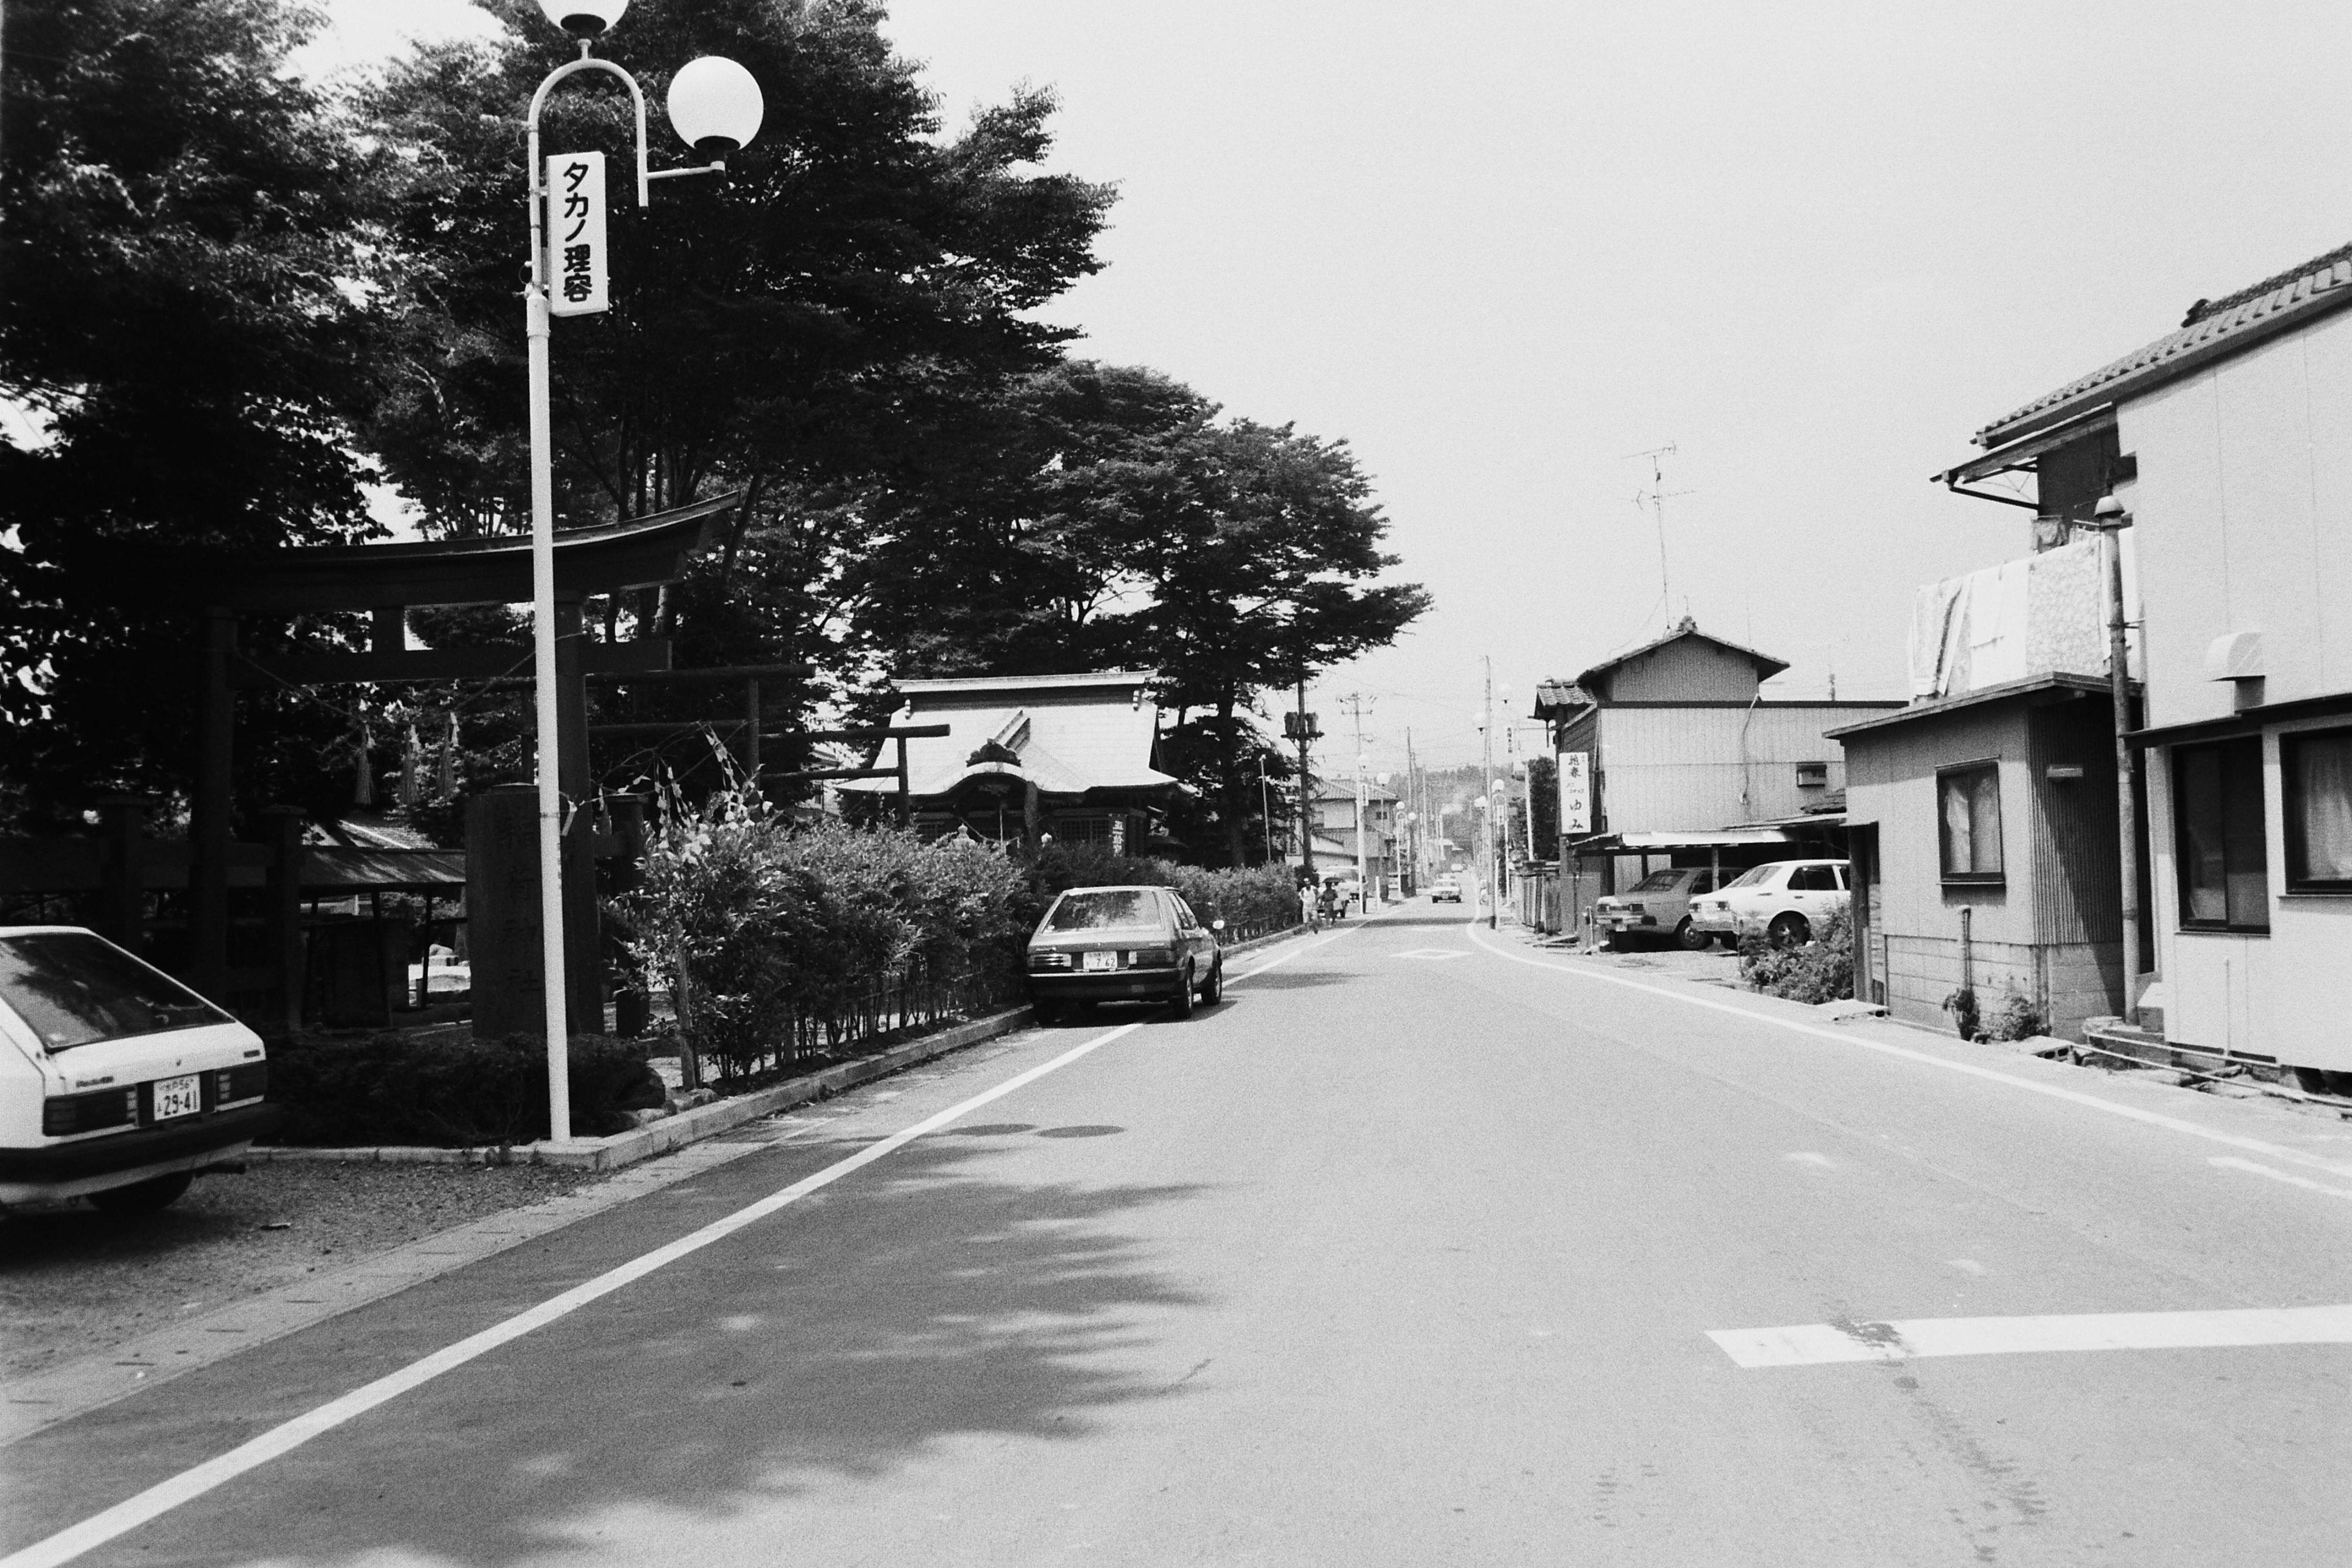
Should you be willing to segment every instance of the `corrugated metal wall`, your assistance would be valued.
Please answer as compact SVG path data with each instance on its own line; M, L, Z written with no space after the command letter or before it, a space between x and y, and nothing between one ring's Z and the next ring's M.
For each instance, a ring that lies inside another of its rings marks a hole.
M2047 942L2121 942L2118 832L2112 709L2105 700L2087 698L2032 712L2028 729L2032 791L2040 808L2032 825L2035 839L2034 915L2037 938ZM2053 766L2081 767L2084 774L2079 781L2052 782L2047 773Z

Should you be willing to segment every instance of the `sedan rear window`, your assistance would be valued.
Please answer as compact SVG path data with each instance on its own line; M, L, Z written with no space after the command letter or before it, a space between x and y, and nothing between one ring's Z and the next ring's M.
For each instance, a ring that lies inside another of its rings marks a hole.
M228 1016L166 975L94 936L82 932L46 931L0 937L0 995L52 1052L94 1043L233 1021Z
M1769 881L1780 874L1785 868L1785 863L1769 863L1750 869L1734 880L1725 885L1724 890L1759 886Z
M1066 893L1048 915L1045 928L1057 932L1160 925L1163 920L1156 894L1145 889L1110 889Z
M1669 868L1654 872L1635 885L1630 891L1633 893L1661 893L1675 889L1693 874L1689 868Z

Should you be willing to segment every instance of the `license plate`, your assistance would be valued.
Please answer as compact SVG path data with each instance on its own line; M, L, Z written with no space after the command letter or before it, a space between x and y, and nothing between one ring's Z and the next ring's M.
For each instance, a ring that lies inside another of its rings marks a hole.
M157 1081L153 1089L153 1119L159 1121L197 1113L201 1109L200 1075L188 1075Z
M1087 972L1104 972L1116 970L1118 963L1118 953L1112 951L1088 951L1082 955L1082 969Z

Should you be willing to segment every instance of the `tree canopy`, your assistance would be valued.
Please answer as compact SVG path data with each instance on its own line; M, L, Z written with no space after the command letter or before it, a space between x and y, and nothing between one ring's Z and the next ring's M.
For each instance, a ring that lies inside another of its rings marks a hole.
M629 103L609 77L576 76L548 103L545 151L604 150L614 169L611 311L557 322L552 353L559 525L630 517L740 489L728 534L657 606L597 605L604 636L650 617L687 665L808 661L826 679L784 699L878 713L900 677L1151 667L1178 723L1165 752L1202 794L1188 836L1215 858L1247 858L1262 693L1393 638L1429 602L1420 588L1379 581L1393 565L1370 483L1346 443L1222 416L1209 397L1154 371L1068 357L1074 334L1036 311L1095 269L1111 187L1049 170L1054 98L1024 89L948 134L915 66L891 52L873 0L639 0L598 52L632 70L658 107L672 68L704 53L740 60L762 85L766 121L726 176L658 183L649 212L634 205ZM105 788L175 789L189 771L188 703L169 678L185 626L165 611L113 606L109 575L124 548L234 551L366 537L365 482L389 480L436 535L515 531L528 525L521 269L524 118L532 89L572 51L529 0L477 0L507 25L498 37L430 46L353 89L318 89L289 68L310 14L289 0L26 0L10 7L0 153L0 395L34 423L0 450L0 717L15 736L0 761L0 816L58 821ZM383 689L333 700L291 692L243 699L239 795L325 808L415 723L431 742L463 711L475 783L526 766L520 716L476 694ZM417 611L410 626L436 647L520 638L510 611ZM247 629L258 643L331 642L357 629L318 616ZM689 161L653 110L656 165Z

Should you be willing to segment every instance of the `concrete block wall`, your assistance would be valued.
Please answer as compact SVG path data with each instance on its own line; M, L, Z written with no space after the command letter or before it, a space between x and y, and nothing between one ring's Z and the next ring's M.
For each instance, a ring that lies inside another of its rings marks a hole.
M2011 990L2037 1002L2049 1034L2079 1041L2086 1019L2113 1013L2119 979L2119 943L2046 945L1977 941L1969 965L1980 1012L1990 1015ZM1885 1004L1895 1017L1933 1027L1952 1026L1943 1001L1959 987L1964 969L1958 937L1876 936L1874 972L1886 984Z

